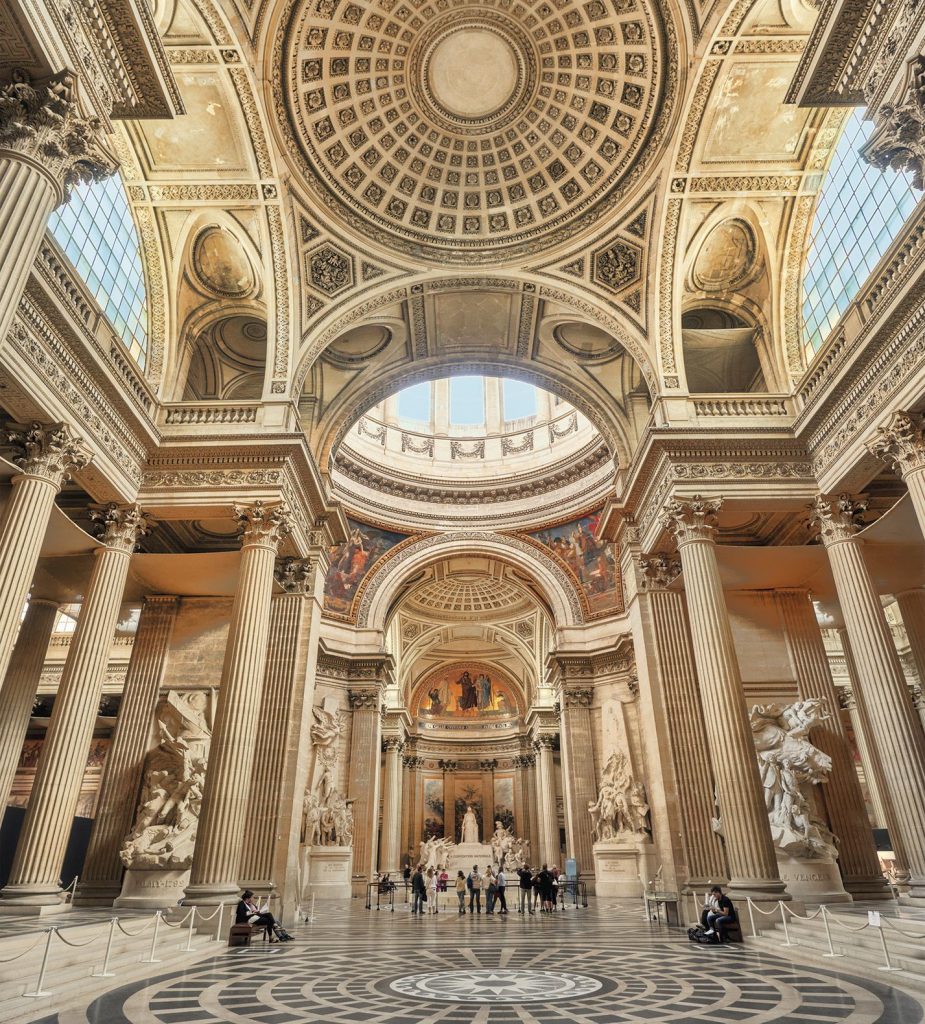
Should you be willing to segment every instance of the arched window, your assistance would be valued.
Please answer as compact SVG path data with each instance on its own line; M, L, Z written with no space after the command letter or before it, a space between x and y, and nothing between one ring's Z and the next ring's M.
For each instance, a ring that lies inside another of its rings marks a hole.
M863 109L855 109L847 119L818 199L803 281L803 338L807 361L812 359L900 230L919 198L905 175L890 170L882 171L869 164L858 152L869 138L873 125L864 121Z
M114 176L97 183L80 185L73 191L70 200L52 214L49 224L50 231L96 299L137 363L144 369L146 360L148 319L146 295L139 240L121 179Z

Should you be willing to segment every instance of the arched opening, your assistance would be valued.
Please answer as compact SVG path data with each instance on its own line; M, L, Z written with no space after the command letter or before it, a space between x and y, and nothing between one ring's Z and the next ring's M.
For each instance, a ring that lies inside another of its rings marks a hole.
M704 306L686 310L682 316L682 344L688 388L691 393L729 393L764 392L768 390L760 362L756 339L758 328L749 324L742 315L716 306Z
M193 343L183 395L184 400L258 400L262 394L266 354L267 325L265 320L251 314L237 314L214 320L200 332Z

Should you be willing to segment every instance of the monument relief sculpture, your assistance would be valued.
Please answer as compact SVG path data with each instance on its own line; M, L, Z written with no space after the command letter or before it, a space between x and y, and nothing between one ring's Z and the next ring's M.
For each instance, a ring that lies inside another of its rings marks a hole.
M184 870L191 867L212 729L206 715L210 697L203 690L184 693L172 690L158 706L155 712L160 742L145 761L142 794L133 828L123 843L120 856L126 868Z
M597 801L589 803L589 812L592 818L592 833L596 842L604 842L625 835L643 835L647 833L649 808L643 787L635 781L629 761L622 751L614 751L608 760L601 774Z

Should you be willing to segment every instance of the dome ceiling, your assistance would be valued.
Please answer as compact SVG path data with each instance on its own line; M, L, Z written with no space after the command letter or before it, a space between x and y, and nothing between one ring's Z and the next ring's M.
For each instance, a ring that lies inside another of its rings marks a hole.
M291 70L285 84L288 143L318 197L354 226L383 245L457 261L513 255L564 238L617 199L656 148L665 68L669 65L659 10L644 0L591 0L553 3L486 0L480 4L436 0L398 3L392 0L312 0L296 9L284 42L283 65Z
M530 610L534 604L526 594L522 585L492 576L473 573L469 575L451 575L428 582L418 587L406 601L405 609L423 615L466 618L518 613Z

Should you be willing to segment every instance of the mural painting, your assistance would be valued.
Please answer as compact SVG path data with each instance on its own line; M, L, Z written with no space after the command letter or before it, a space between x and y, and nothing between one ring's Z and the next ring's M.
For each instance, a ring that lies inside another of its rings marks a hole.
M442 777L432 777L423 779L423 799L424 803L423 840L433 837L440 838L444 836L445 829L444 818L444 785Z
M544 546L573 573L582 590L592 614L603 614L622 608L622 598L620 576L612 543L598 539L599 513L595 513L527 535Z
M456 790L454 806L453 838L455 842L461 842L461 833L462 821L468 806L472 807L479 824L479 835L484 843L487 835L491 835L491 829L486 833L483 810L482 786L481 778L467 778L463 776L456 779Z
M361 583L378 559L394 546L406 538L405 534L386 530L348 519L349 535L347 541L330 549L330 562L325 581L324 596L324 607L327 612L346 617L350 614L353 600Z
M505 828L516 834L514 806L514 780L512 776L494 776L494 821L500 821Z
M420 719L427 721L462 721L476 722L508 721L518 716L518 703L512 684L490 665L474 662L459 662L432 672L418 688L413 704L414 712Z

